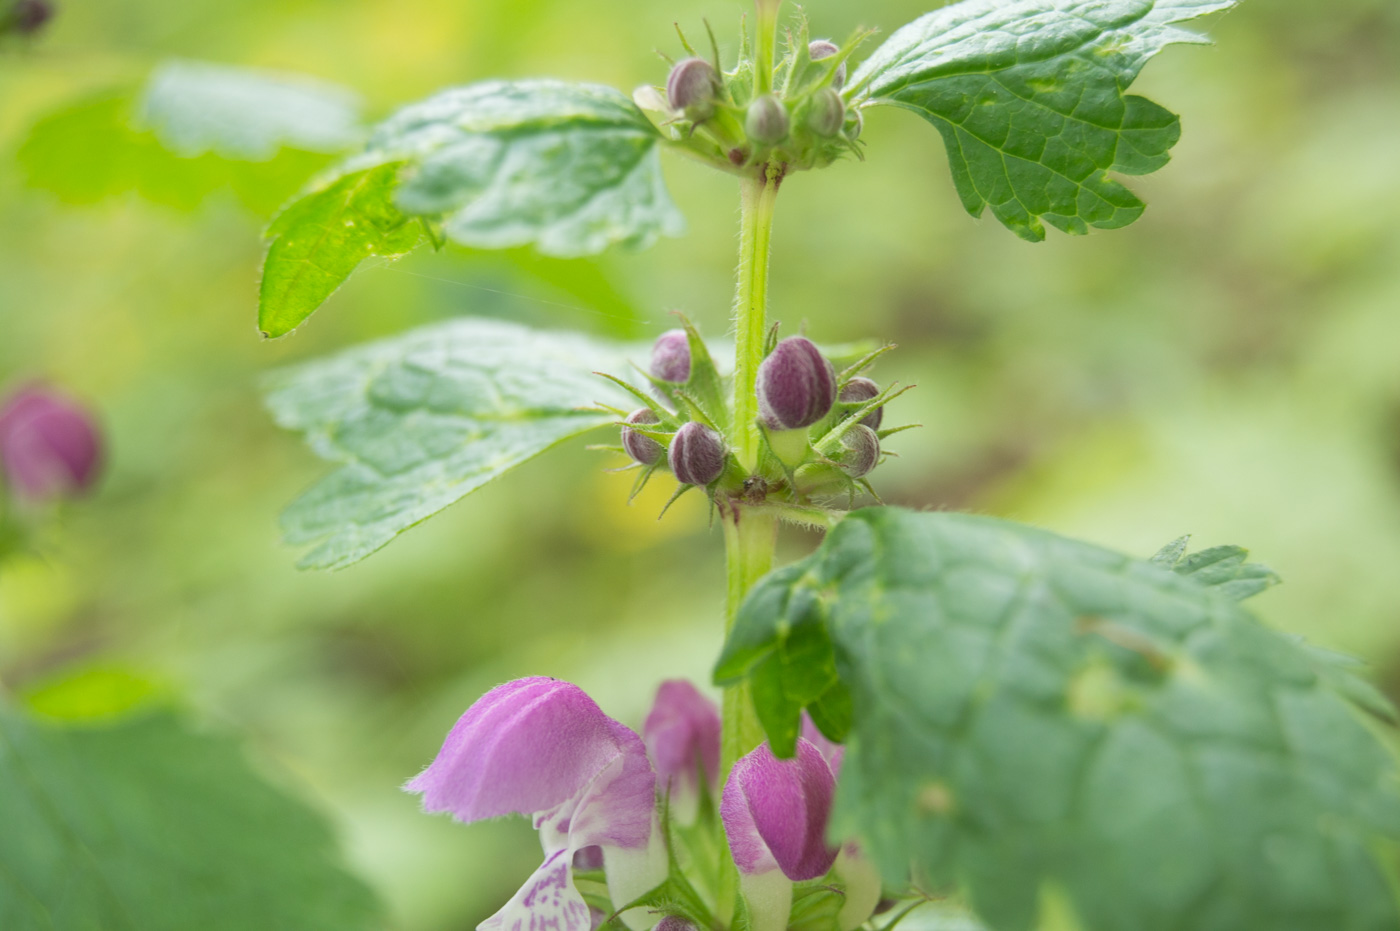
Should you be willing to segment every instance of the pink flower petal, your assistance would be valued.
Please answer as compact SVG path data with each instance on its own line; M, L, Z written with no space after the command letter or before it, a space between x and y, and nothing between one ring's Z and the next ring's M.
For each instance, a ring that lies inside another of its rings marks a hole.
M736 763L724 788L720 811L734 860L742 873L753 874L779 869L792 882L817 878L828 872L838 851L827 845L825 836L836 781L828 764L814 744L799 738L794 759L777 760L766 742Z
M712 793L716 787L720 754L721 722L718 708L687 680L667 680L660 685L655 702L643 726L643 737L663 791L669 791L672 812L682 824L693 823L701 787L701 772Z

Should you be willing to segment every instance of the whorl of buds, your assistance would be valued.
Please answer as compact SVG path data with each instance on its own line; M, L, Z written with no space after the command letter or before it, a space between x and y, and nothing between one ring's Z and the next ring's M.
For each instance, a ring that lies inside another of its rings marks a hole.
M775 145L787 138L789 130L789 119L787 111L781 101L771 94L765 94L756 98L749 106L746 117L745 128L748 137L760 145Z
M838 135L844 126L846 114L845 105L840 96L834 89L828 87L818 90L812 97L807 115L807 123L813 132L820 136L829 138Z
M829 40L819 39L810 42L808 52L811 61L818 61L838 54L840 50L838 46ZM838 90L843 87L847 73L846 63L842 62L835 70L833 74L831 86Z
M666 88L668 102L674 109L683 111L692 120L703 120L712 114L719 87L718 77L712 65L703 59L693 57L682 60L673 67L668 77Z
M628 456L645 466L653 465L660 459L664 451L662 445L655 440L624 425L621 431L622 444ZM640 408L629 414L626 419L627 424L657 424L660 420L650 408Z
M677 480L686 484L705 486L716 480L722 474L727 454L720 434L699 422L691 421L681 426L672 439L668 453L669 465Z
M868 378L858 376L850 379L840 391L839 400L844 403L855 404L862 404L880 395L880 388L874 381ZM878 431L882 422L883 414L883 405L871 411L861 419L860 423L874 430Z
M49 388L30 386L21 389L0 405L0 472L18 497L38 502L76 495L89 489L96 481L102 461L102 442L94 418L72 399Z
M674 383L684 383L689 379L691 367L691 358L688 337L684 329L673 329L662 334L653 345L650 371L653 376L662 381Z
M810 426L820 420L831 410L836 398L836 377L832 366L812 342L802 337L790 337L779 342L759 367L756 379L756 390L760 413L766 425L775 430L791 430Z
M879 461L880 455L880 444L876 432L863 424L858 424L853 427L840 439L845 451L840 462L841 469L853 478L860 478L872 471Z

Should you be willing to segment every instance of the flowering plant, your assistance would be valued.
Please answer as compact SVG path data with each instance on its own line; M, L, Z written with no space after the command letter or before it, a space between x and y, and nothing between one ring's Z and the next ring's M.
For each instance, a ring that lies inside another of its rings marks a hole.
M824 39L776 0L758 0L734 56L684 37L667 76L632 92L550 79L481 81L405 106L360 139L357 112L326 88L183 63L156 76L132 119L175 152L261 158L281 145L345 155L285 205L268 227L257 326L270 339L292 333L367 259L392 260L420 247L531 248L561 258L645 245L684 230L658 166L666 151L735 179L741 210L731 345L707 338L688 319L642 346L488 320L456 319L275 374L268 385L272 414L339 467L287 509L283 528L309 568L344 568L531 457L589 430L614 430L607 451L643 485L674 481L672 496L704 496L726 552L725 642L714 668L718 708L690 684L668 680L638 735L571 684L534 677L500 685L467 709L431 765L408 784L428 809L468 822L523 813L540 833L542 864L481 928L548 929L889 931L916 907L936 926L1099 931L1390 930L1400 925L1392 865L1400 840L1400 785L1386 740L1393 709L1346 661L1264 628L1243 603L1278 580L1234 545L1191 552L1182 537L1148 558L1129 557L1005 520L879 506L876 471L898 444L900 384L877 373L892 346L835 347L769 314L769 249L780 191L839 161L865 158L865 125L884 107L922 116L945 140L954 188L970 215L990 214L1024 241L1126 227L1146 208L1120 179L1161 169L1181 131L1175 114L1127 90L1166 44L1201 41L1181 24L1232 7L1234 0L962 0L914 20L876 44L867 30ZM774 567L779 528L796 523L824 532L822 544L796 564Z

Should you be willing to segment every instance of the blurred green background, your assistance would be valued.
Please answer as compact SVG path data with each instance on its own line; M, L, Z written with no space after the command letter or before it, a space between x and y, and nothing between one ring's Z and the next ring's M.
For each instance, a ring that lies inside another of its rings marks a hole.
M60 198L27 183L15 155L37 120L86 97L135 88L160 60L181 57L304 72L357 88L375 118L444 86L492 76L551 75L631 87L665 79L653 47L676 53L673 20L697 34L708 16L731 54L743 3L531 0L133 0L98 4L68 0L42 42L0 50L0 383L44 375L98 407L113 449L100 493L68 511L38 557L14 557L0 567L0 683L37 712L67 718L101 715L138 701L174 702L214 728L244 733L261 768L333 817L355 866L380 892L402 931L469 928L496 908L539 860L524 821L464 827L423 815L398 786L429 761L456 716L495 682L540 673L579 682L615 717L637 726L660 678L703 678L720 642L721 543L693 496L657 524L665 487L624 508L630 477L602 473L614 463L576 443L543 457L339 575L299 574L276 532L277 511L325 469L293 436L277 432L258 404L257 379L267 369L453 315L487 315L638 339L657 333L682 309L716 337L726 330L738 211L734 181L673 159L666 173L691 230L647 252L571 262L451 249L360 272L302 331L278 343L260 342L254 325L260 226L316 164L287 158L267 167L256 197L171 189L156 203L135 195ZM827 342L880 336L900 344L875 375L918 384L886 417L925 425L890 442L900 455L873 477L888 502L996 513L1144 556L1184 532L1203 545L1242 543L1286 581L1251 604L1273 625L1365 658L1392 695L1400 696L1400 6L1392 0L1250 0L1206 24L1216 48L1173 47L1151 64L1134 89L1183 114L1184 136L1166 170L1128 183L1150 203L1144 219L1125 230L1030 245L958 206L937 133L907 113L878 110L867 119L868 160L789 180L778 205L772 292L774 316ZM842 38L858 23L889 31L928 9L926 0L806 3L816 34ZM61 173L99 178L109 165L102 140L80 140ZM816 539L793 531L783 545L795 557Z

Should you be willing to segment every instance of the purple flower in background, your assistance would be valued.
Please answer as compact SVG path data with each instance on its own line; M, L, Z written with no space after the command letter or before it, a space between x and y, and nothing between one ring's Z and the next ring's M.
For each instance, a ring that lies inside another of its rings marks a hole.
M654 704L643 726L643 739L658 776L661 790L669 793L670 813L679 823L687 825L694 823L698 810L702 783L711 794L717 790L721 737L721 721L717 707L686 680L667 680L660 685Z
M735 763L724 788L720 812L730 849L740 873L740 885L751 911L754 931L777 931L785 927L792 905L792 882L819 878L829 872L839 852L827 844L826 833L836 779L821 751L806 739L798 739L793 759L778 760L766 742Z
M39 502L80 494L92 487L99 473L102 457L102 444L94 418L74 400L55 390L37 385L20 388L0 406L0 471L18 498Z
M515 813L533 816L546 860L504 907L477 927L505 931L590 931L590 910L572 882L575 853L590 847L600 848L611 898L618 906L634 900L666 879L667 861L655 808L655 777L640 736L609 717L578 686L545 677L530 677L501 685L482 697L458 720L432 764L405 788L421 794L427 812L446 811L465 823ZM636 908L621 916L636 929L649 928L656 916ZM581 859L592 860L592 850Z

